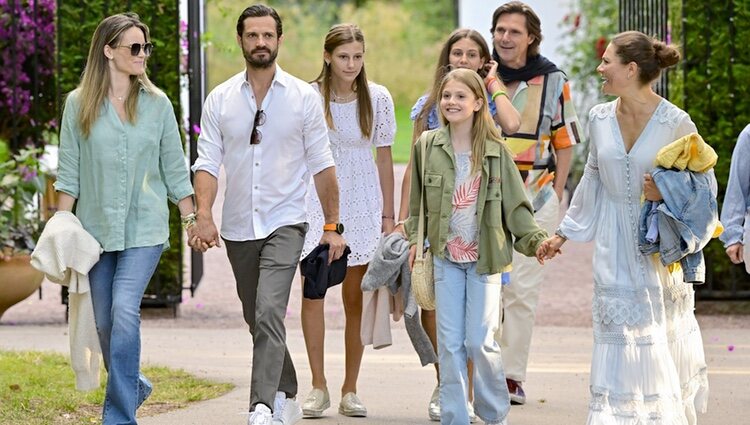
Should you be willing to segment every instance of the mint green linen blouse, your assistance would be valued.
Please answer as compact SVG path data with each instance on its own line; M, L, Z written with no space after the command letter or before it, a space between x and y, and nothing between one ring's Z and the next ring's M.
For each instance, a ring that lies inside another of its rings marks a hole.
M141 89L138 98L136 123L122 122L109 100L105 100L98 118L92 127L88 139L83 136L78 124L79 90L74 91L67 98L61 124L58 174L55 189L77 198L75 212L85 229L95 237L105 251L119 251L130 248L164 244L166 250L169 235L167 199L175 203L193 193L173 106L164 93L150 94Z

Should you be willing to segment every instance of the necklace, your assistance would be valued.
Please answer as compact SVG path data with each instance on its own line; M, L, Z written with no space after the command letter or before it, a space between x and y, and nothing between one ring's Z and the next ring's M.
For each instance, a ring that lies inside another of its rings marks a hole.
M334 102L340 103L344 103L348 102L352 100L356 97L357 93L358 92L354 91L348 95L344 96L339 96L331 87L331 92Z

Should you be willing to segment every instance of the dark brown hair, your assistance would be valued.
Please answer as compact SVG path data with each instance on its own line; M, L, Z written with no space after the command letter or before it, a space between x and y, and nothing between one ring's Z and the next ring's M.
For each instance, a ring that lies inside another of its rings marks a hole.
M244 29L244 20L251 17L261 17L270 16L275 20L276 26L277 38L283 36L283 28L281 19L277 12L274 8L261 4L255 4L245 9L241 14L238 19L236 27L237 35L242 37Z
M449 58L453 45L462 39L467 38L475 42L478 46L480 55L485 63L491 59L491 55L489 49L485 40L480 33L472 29L461 28L453 31L449 36L442 48L436 68L433 81L433 85L420 113L416 116L414 124L414 135L419 136L423 131L428 130L427 125L427 118L437 103L440 96L440 87L444 77L451 70Z
M637 31L628 31L616 35L611 42L616 49L616 54L624 65L633 62L637 64L639 69L638 78L642 84L649 84L660 76L661 70L675 65L680 59L680 54L676 46L667 44L661 41Z
M528 34L535 39L529 46L527 52L527 58L535 56L539 54L539 48L540 44L543 39L540 19L530 6L520 1L511 1L500 6L494 11L492 19L492 26L489 31L493 34L499 17L503 14L508 14L517 13L525 16L526 20L526 27Z

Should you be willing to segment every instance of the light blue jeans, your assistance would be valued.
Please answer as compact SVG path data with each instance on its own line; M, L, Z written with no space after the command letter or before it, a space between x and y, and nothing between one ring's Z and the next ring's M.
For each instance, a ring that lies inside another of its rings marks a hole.
M161 256L163 245L159 246L131 248L121 251L103 252L99 261L89 272L89 276L96 326L108 378L102 416L104 425L115 425L136 424L135 413L137 409L150 394L152 389L151 383L140 372L140 308L142 297Z
M467 406L467 357L473 360L474 407L477 415L488 424L500 423L509 413L510 401L502 363L500 346L495 342L494 334L498 327L501 298L501 274L477 274L476 263L455 263L433 255L438 336L438 352L440 368L440 389L441 425L469 425L469 417Z

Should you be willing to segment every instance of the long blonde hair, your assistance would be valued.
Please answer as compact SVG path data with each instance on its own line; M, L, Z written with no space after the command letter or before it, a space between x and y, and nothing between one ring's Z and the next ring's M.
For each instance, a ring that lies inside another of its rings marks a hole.
M76 90L79 101L78 123L84 136L88 137L95 121L99 118L101 108L110 88L110 74L108 60L104 53L104 47L108 45L114 48L118 45L125 31L134 27L138 28L144 33L145 41L149 43L149 28L141 22L137 14L133 13L124 13L110 16L101 21L93 34L86 64L79 85ZM143 88L147 93L154 94L160 91L152 84L144 71L143 75L130 75L131 85L124 105L128 122L135 123L137 116L136 106L137 106L139 89Z
M357 94L357 109L360 129L365 138L369 138L372 132L373 120L373 112L370 93L364 64L363 62L360 72L356 78L352 88ZM335 49L342 45L354 42L361 42L364 50L365 45L364 36L360 28L354 24L342 23L331 27L324 40L324 51L331 55ZM335 130L330 106L331 94L331 82L332 74L330 65L324 61L320 74L314 81L319 87L324 99L324 109L326 121L329 128Z
M456 69L449 72L443 79L440 85L439 93L442 93L448 81L456 81L467 86L474 95L479 101L480 105L480 109L474 112L472 123L472 173L481 169L483 161L486 141L491 140L499 143L503 143L503 138L500 132L496 126L489 111L486 93L482 79L475 71L468 69ZM444 125L450 127L450 125L443 113L442 108L438 108L441 121Z

